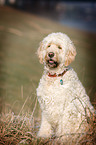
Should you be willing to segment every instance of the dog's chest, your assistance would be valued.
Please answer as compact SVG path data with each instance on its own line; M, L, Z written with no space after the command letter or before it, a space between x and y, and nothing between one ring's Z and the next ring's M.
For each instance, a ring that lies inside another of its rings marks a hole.
M37 89L37 94L39 102L41 105L49 107L47 106L51 106L51 107L56 105L57 106L59 105L57 104L61 104L66 100L64 100L66 96L63 94L66 94L67 89L69 86L69 84L63 79L65 78L60 77L56 78L58 77L53 78L49 77L44 77L46 78L43 77L40 81L39 85Z
M64 79L60 77L59 78L55 78L47 77L46 78L42 78L40 81L37 91L37 93L40 93L37 95L42 96L46 95L50 96L51 95L52 97L52 94L56 94L54 93L59 92L63 89L63 87L65 84Z

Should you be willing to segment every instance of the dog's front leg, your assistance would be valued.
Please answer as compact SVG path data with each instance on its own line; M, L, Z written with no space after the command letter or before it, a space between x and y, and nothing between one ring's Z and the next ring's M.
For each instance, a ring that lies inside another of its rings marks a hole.
M38 137L49 138L52 136L52 128L50 124L45 117L43 113L42 112L42 116L41 125L39 131L37 135Z

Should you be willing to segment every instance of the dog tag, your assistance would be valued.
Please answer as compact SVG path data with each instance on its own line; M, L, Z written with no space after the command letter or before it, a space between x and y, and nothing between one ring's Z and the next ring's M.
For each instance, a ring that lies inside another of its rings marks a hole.
M60 83L62 86L63 84L63 80L61 78Z

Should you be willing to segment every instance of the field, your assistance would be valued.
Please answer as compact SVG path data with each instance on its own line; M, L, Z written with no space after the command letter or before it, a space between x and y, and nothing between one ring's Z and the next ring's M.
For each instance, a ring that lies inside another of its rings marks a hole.
M6 122L12 120L12 115L14 121L15 115L20 117L20 115L24 117L30 118L35 120L34 122L38 124L40 120L40 113L41 113L36 96L36 87L38 86L39 80L42 74L43 70L43 66L39 64L39 62L36 53L38 47L41 40L47 35L52 32L63 32L69 35L76 47L77 51L77 55L75 60L71 65L77 73L81 81L86 89L87 93L90 97L91 101L94 105L96 101L96 34L81 31L62 26L62 25L54 21L49 20L45 18L39 17L35 15L26 13L21 11L18 11L9 7L0 7L0 109L1 115L3 119L2 120ZM33 129L29 127L27 130ZM21 123L23 128L24 124ZM7 118L6 116L7 113ZM22 123L22 118L21 121ZM26 118L25 121L26 123Z

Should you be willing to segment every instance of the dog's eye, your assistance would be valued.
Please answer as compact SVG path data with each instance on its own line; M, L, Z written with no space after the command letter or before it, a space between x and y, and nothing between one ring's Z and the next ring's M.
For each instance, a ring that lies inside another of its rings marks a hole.
M51 45L48 45L49 48Z
M59 49L63 49L59 46L58 47Z

